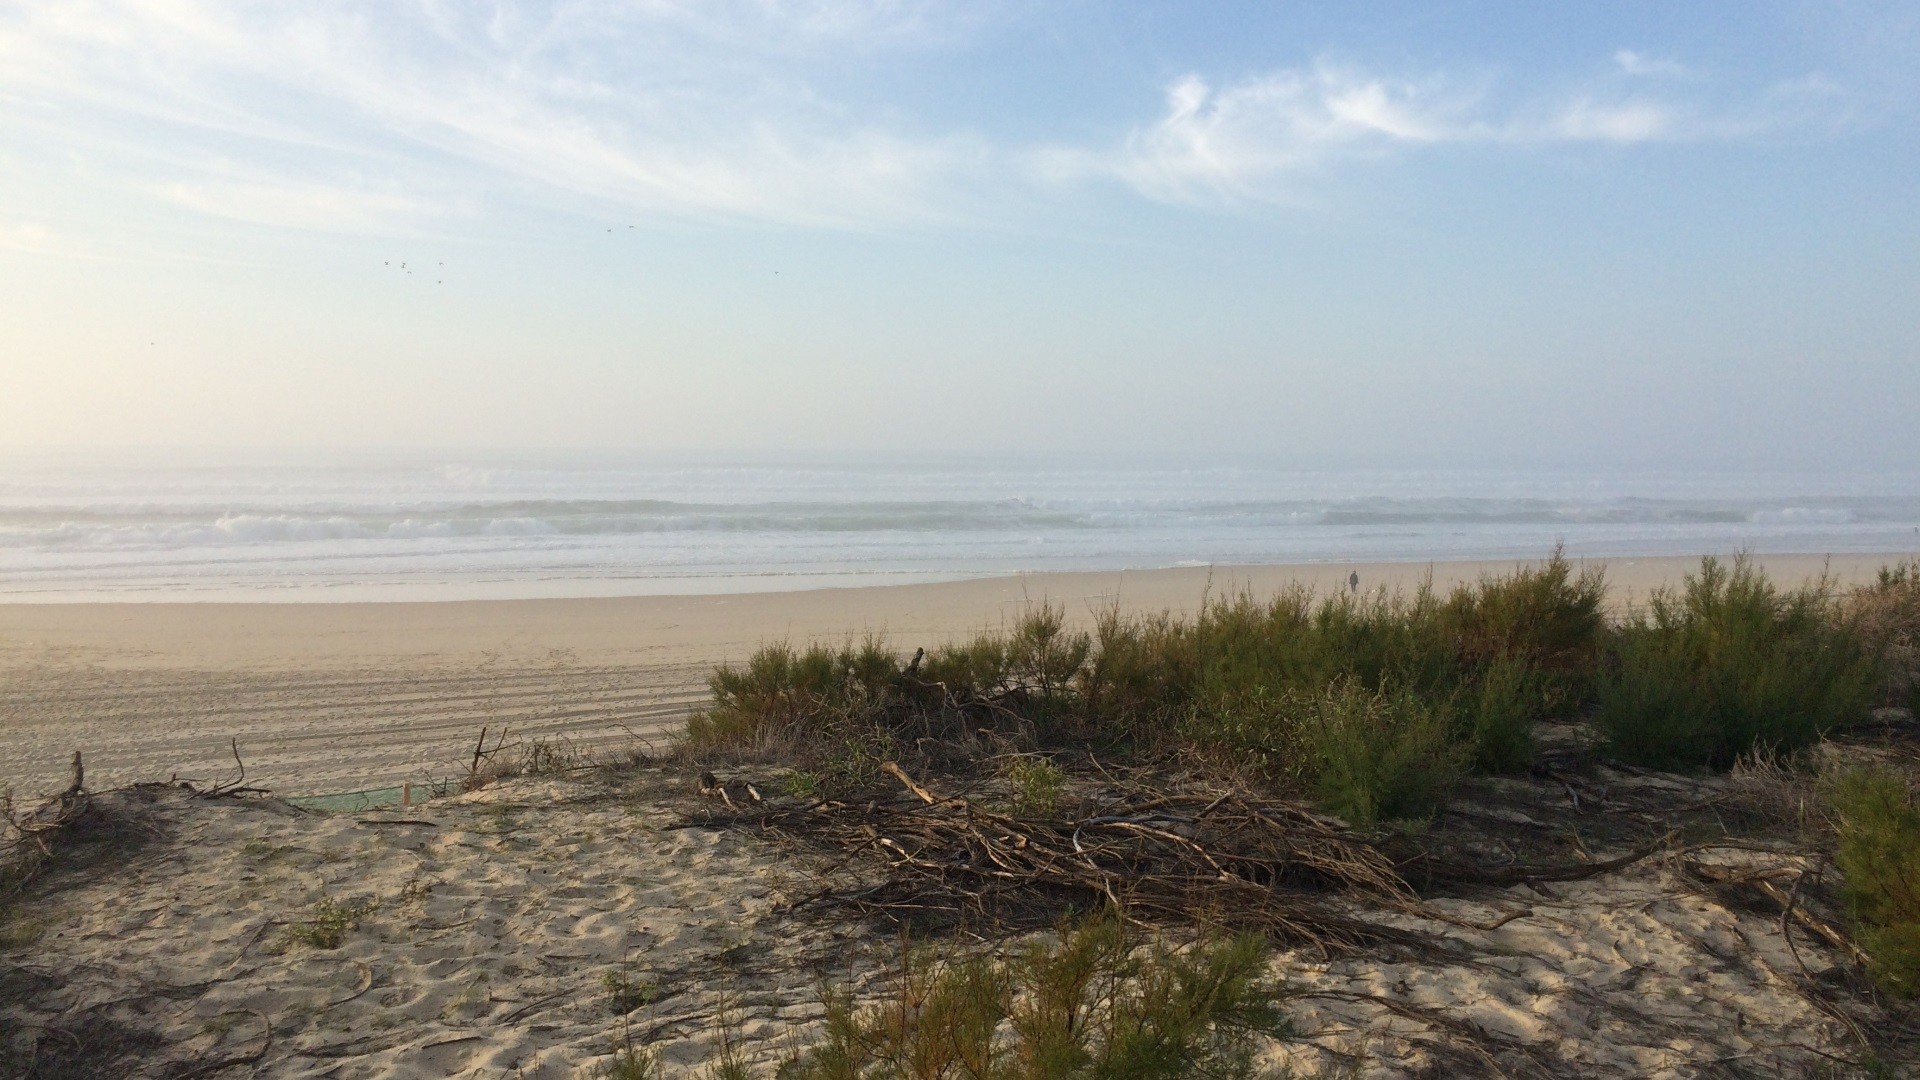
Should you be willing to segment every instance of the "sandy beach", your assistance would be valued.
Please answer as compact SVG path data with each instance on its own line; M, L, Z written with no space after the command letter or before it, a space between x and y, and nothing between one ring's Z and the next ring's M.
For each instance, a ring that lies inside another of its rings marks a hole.
M39 937L12 977L16 998L0 1001L0 1019L32 1034L86 1027L73 1045L43 1033L48 1054L119 1065L115 1075L587 1079L609 1076L610 1054L626 1037L658 1053L664 1077L707 1076L727 1015L758 1077L822 1030L821 983L879 992L873 977L896 956L897 937L864 921L796 917L782 906L819 885L827 861L746 829L701 825L688 780L644 771L584 780L517 779L404 814L303 814L273 799L204 800L167 787L126 790L102 798L108 839L49 881L22 917ZM1521 886L1429 899L1416 914L1372 914L1400 929L1431 935L1443 950L1425 960L1380 950L1281 949L1273 959L1303 1037L1262 1047L1263 1064L1322 1077L1813 1075L1851 1051L1845 1021L1820 1010L1795 981L1804 969L1843 979L1846 959L1810 934L1789 947L1775 916L1698 892L1669 861L1653 859L1593 881ZM1598 778L1623 805L1720 795L1725 785L1603 772ZM1798 872L1802 860L1733 842L1692 857L1732 868ZM327 902L359 912L332 947L310 947L291 936ZM1453 815L1511 833L1546 835L1556 828L1519 813L1465 803ZM1554 806L1558 785L1503 781L1498 791ZM1737 1075L1701 1067L1726 1060L1752 1067Z
M237 743L250 780L284 795L342 792L430 780L456 773L482 727L589 743L665 738L704 696L704 678L715 664L744 659L760 643L879 633L908 651L996 625L1035 601L1054 602L1081 623L1112 605L1128 611L1191 610L1207 595L1245 588L1261 595L1297 582L1322 590L1341 589L1356 571L1364 590L1410 588L1429 572L1440 586L1510 569L1511 561L1176 568L1122 572L1031 574L947 583L753 594L416 603L282 604L0 604L0 779L22 794L41 793L63 785L72 751L82 750L95 786L178 777L231 778ZM1796 583L1825 571L1844 583L1861 581L1902 555L1770 556L1758 560L1779 583ZM1635 558L1605 562L1614 607L1625 606L1698 566L1693 558Z

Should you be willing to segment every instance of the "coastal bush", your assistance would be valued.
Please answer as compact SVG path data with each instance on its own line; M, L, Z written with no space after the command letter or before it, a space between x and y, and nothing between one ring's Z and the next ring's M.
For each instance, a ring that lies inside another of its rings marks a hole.
M690 716L687 735L694 747L760 748L843 736L850 728L870 725L871 715L893 701L901 672L898 659L878 637L868 637L858 648L850 643L835 648L815 643L800 651L784 642L763 646L752 655L744 667L719 666L709 678L712 704Z
M1543 692L1538 684L1544 675L1517 658L1502 655L1488 665L1475 692L1468 698L1468 707L1458 710L1463 721L1465 741L1475 766L1490 773L1511 773L1523 770L1533 759L1534 743L1532 731L1535 718L1547 713L1556 702L1550 692Z
M1208 940L1186 950L1136 943L1119 919L1105 915L1064 929L1052 940L1033 943L1002 956L946 957L908 949L886 995L875 1004L860 1007L849 990L827 990L825 1031L819 1042L793 1056L780 1070L784 1080L953 1080L964 1077L1003 1080L1070 1080L1100 1078L1252 1077L1259 1074L1252 1059L1259 1037L1284 1038L1292 1030L1279 1005L1285 990L1266 975L1268 951L1263 938L1246 936Z
M1306 779L1318 805L1362 828L1382 821L1425 820L1437 812L1460 773L1460 752L1449 742L1444 719L1411 694L1374 692L1351 682L1337 682L1298 711Z
M742 668L722 667L711 678L712 704L688 723L689 742L697 749L788 749L814 792L866 775L898 747L976 739L985 731L1030 749L1068 746L1121 755L1192 753L1323 794L1359 820L1424 814L1465 763L1510 772L1531 760L1533 721L1585 702L1602 649L1602 576L1575 570L1557 550L1544 562L1438 594L1427 581L1410 592L1318 595L1298 586L1261 601L1248 592L1207 599L1193 616L1098 614L1091 633L1073 630L1059 605L1038 604L1007 628L941 647L910 665L874 638L859 646L764 646Z
M1920 561L1910 561L1881 569L1875 582L1855 589L1845 598L1844 611L1854 622L1859 633L1883 661L1882 704L1905 707L1920 714Z
M1663 768L1728 768L1742 754L1758 748L1787 752L1813 743L1825 732L1865 718L1877 681L1877 660L1839 604L1832 583L1823 579L1783 594L1744 555L1727 564L1708 556L1680 591L1657 590L1646 608L1615 631L1611 660L1597 688L1597 723L1612 754L1629 762Z
M1844 876L1843 895L1874 979L1888 991L1910 998L1920 996L1920 810L1903 775L1888 769L1858 769L1838 779L1828 796L1838 819L1838 844L1833 858Z
M1582 693L1585 680L1594 670L1603 644L1605 580L1599 568L1585 568L1578 575L1557 547L1546 562L1503 576L1490 576L1450 594L1441 613L1441 633L1450 640L1464 668L1482 670L1500 660L1550 678L1558 696L1570 700Z

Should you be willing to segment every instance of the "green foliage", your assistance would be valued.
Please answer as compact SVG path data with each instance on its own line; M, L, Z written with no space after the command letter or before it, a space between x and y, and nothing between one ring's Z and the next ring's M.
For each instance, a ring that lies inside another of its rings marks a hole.
M335 949L342 945L347 934L358 927L360 920L378 906L373 899L350 900L344 903L338 902L329 897L324 897L314 905L312 916L307 920L291 924L286 929L286 935L291 941L321 949Z
M781 785L785 794L798 798L809 800L815 800L825 797L827 780L818 773L811 770L796 769L787 776Z
M622 969L615 969L602 974L602 984L605 992L607 1009L612 1015L623 1016L652 1002L658 995L658 989L654 981Z
M1875 657L1839 609L1831 583L1822 580L1783 594L1743 556L1728 565L1709 557L1679 592L1657 591L1646 608L1616 632L1611 664L1598 686L1598 722L1612 753L1630 762L1665 768L1730 767L1739 755L1757 748L1788 751L1811 744L1827 731L1865 718L1878 677Z
M1291 1030L1277 1004L1284 991L1265 975L1267 949L1261 938L1246 936L1209 941L1185 951L1134 943L1119 920L1096 918L1004 957L953 958L942 963L924 953L908 952L889 995L877 1004L859 1008L848 991L827 991L826 1029L819 1043L797 1055L780 1071L785 1080L1106 1080L1256 1076L1252 1053L1257 1036L1282 1037Z
M1476 767L1494 773L1522 772L1533 759L1534 743L1532 732L1534 719L1547 711L1550 702L1537 685L1543 676L1516 657L1501 656L1489 664L1477 690L1469 699L1470 708L1462 710L1463 718L1471 723L1465 734Z
M1838 845L1834 859L1845 878L1843 893L1861 945L1868 955L1873 976L1885 989L1908 998L1920 996L1920 811L1902 775L1890 770L1857 770L1836 781L1828 797L1838 817Z
M689 719L688 738L697 747L759 747L782 742L832 737L861 724L868 714L893 700L901 672L898 660L877 637L869 637L858 648L849 643L837 649L816 643L799 652L786 642L763 646L752 655L744 669L723 665L708 678L713 704Z
M1012 787L1012 810L1015 816L1028 819L1043 819L1055 816L1065 785L1065 775L1057 766L1045 758L1022 755L1009 760L1001 771Z
M1434 813L1461 772L1462 751L1450 739L1444 717L1409 692L1379 692L1344 677L1311 694L1289 689L1275 696L1257 687L1229 703L1217 702L1187 730L1192 741L1225 752L1232 759L1285 775L1311 792L1320 806L1362 828L1380 821L1426 819Z
M1311 788L1319 805L1362 828L1383 821L1427 820L1437 812L1460 773L1460 752L1450 744L1444 720L1411 694L1370 691L1353 682L1338 682L1304 705L1297 714Z
M1549 678L1558 696L1569 697L1580 693L1585 676L1592 671L1602 645L1604 576L1596 567L1584 570L1577 576L1558 548L1546 563L1503 577L1486 577L1472 587L1455 590L1443 607L1441 622L1466 666L1483 668L1501 659Z
M763 647L742 669L722 668L712 678L713 704L688 724L695 747L803 747L808 792L830 792L861 781L892 752L927 738L972 738L982 726L1041 748L1090 745L1113 751L1193 751L1314 792L1357 820L1426 816L1465 762L1490 770L1518 770L1530 760L1534 720L1579 705L1587 698L1604 637L1599 605L1605 588L1599 572L1577 573L1557 551L1543 563L1438 594L1428 583L1408 594L1317 595L1300 587L1262 601L1247 593L1211 599L1193 616L1101 614L1091 634L1071 630L1059 606L1039 605L1005 630L936 649L912 673L876 639L860 647Z
M1920 712L1920 561L1911 561L1881 569L1876 582L1853 590L1845 599L1845 613L1856 625L1860 634L1883 661L1882 702Z

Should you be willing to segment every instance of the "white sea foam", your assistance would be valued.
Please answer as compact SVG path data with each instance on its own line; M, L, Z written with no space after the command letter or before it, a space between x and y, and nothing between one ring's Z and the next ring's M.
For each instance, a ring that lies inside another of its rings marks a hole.
M1305 561L1538 556L1560 541L1577 556L1695 554L1705 551L1906 551L1920 546L1920 475L1390 473L1306 472L1238 466L1179 468L646 463L587 461L376 462L349 465L134 467L44 461L0 467L0 599L263 595L291 599L404 586L410 595L466 595L504 583L533 594L709 590L935 578L1034 570Z

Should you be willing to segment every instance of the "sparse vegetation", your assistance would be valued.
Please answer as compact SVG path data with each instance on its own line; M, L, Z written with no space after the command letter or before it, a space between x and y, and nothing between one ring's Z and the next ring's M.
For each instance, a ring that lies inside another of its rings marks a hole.
M41 937L46 928L42 921L30 915L19 913L11 913L10 917L0 913L0 950L11 949L31 945Z
M488 730L483 728L465 776L459 780L458 790L468 792L479 790L501 780L517 777L562 775L591 768L604 763L600 756L564 737L536 737L511 741L511 729L501 728L492 746L487 744Z
M1007 761L1002 770L1012 789L1011 809L1015 816L1030 819L1050 818L1056 814L1065 785L1065 776L1061 769L1042 756L1018 755Z
M704 1071L704 1080L752 1080L754 1074L748 1063L741 1036L739 1012L734 1002L728 1001L722 1004L715 1016L714 1031L715 1048Z
M656 1049L647 1045L635 1045L630 1030L623 1030L621 1038L615 1040L611 1057L596 1070L601 1080L655 1080L661 1075L659 1055Z
M1186 950L1136 943L1118 918L1099 917L1062 931L1055 939L1033 943L998 956L938 956L923 950L908 950L884 998L864 1007L845 989L826 992L826 1030L818 1043L796 1055L780 1071L785 1080L937 1080L990 1077L1005 1080L1071 1080L1077 1078L1243 1077L1257 1075L1252 1054L1259 1037L1281 1038L1291 1031L1280 1005L1285 990L1266 975L1267 947L1258 936L1209 940Z
M347 934L358 927L362 918L376 909L377 903L369 897L340 902L330 897L324 897L316 902L308 919L289 925L286 929L286 937L293 942L320 949L335 949L343 944Z
M602 974L602 984L605 991L607 1010L614 1015L624 1016L654 1001L658 996L658 988L653 981L623 969L615 969Z

